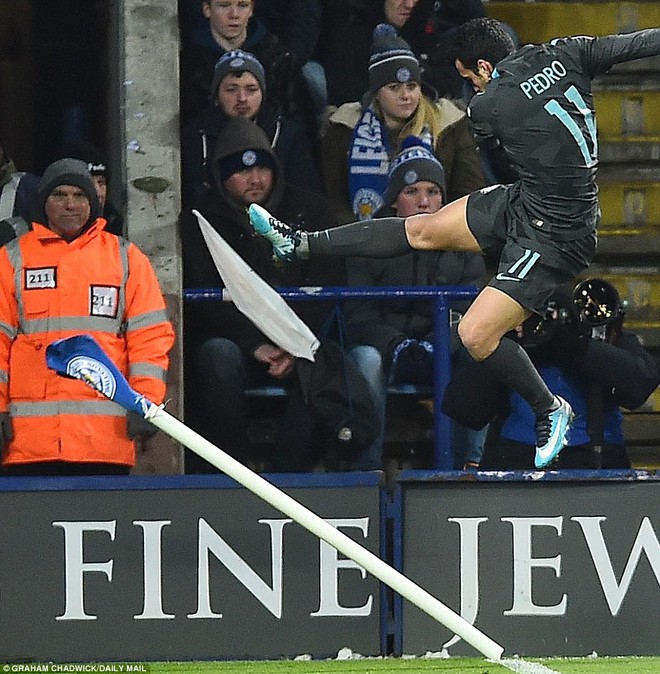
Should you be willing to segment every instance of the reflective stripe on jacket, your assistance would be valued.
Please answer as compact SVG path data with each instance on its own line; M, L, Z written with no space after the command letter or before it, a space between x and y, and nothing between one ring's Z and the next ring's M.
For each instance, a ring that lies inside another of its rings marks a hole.
M69 243L42 225L33 222L33 230L0 249L0 411L9 411L15 438L3 449L2 464L44 461L103 462L127 465L135 464L134 443L127 438L125 410L79 381L61 377L46 367L45 347L55 340L83 333L92 335L137 391L156 403L161 403L165 394L165 381L174 334L166 315L165 304L156 275L147 257L133 244L104 230L106 220L98 219L88 230Z

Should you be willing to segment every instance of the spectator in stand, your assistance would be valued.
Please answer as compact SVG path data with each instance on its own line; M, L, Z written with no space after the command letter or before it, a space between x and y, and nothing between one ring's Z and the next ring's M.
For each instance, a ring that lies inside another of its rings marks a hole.
M570 402L576 417L568 433L568 443L555 464L557 468L630 468L622 426L622 407L631 410L641 406L660 384L660 362L644 348L635 334L623 328L624 316L617 291L610 284L599 279L590 279L578 284L575 294L567 287L560 287L548 301L546 315L529 318L511 338L519 341L529 354L548 386ZM494 379L483 364L472 361L456 371L446 392L443 408L451 416L475 428L489 422L491 430L479 468L486 470L534 469L535 438L534 415L530 406L517 394L511 392Z
M427 57L444 39L450 30L473 18L487 16L482 0L419 0L414 6L407 21L400 29L401 36L407 40L417 55L421 57Z
M189 207L202 191L209 189L212 182L212 177L209 169L210 157L219 133L230 118L240 116L252 120L264 130L282 166L287 182L318 192L322 191L321 179L313 157L314 153L308 136L300 123L283 115L276 102L268 96L265 72L259 60L250 53L240 50L226 52L216 63L210 90L210 103L196 118L183 128L181 141L183 200L184 208Z
M277 36L289 53L293 55L297 63L302 65L311 59L316 47L321 25L321 0L261 0L255 4L255 16L262 21L266 29Z
M100 398L97 392L78 381L60 377L46 366L46 346L56 340L84 332L92 335L127 378L132 388L157 403L163 402L169 354L175 335L166 315L165 303L154 271L147 257L133 244L106 232L96 191L85 162L68 158L51 163L38 184L33 229L0 248L0 441L3 471L10 475L74 475L127 474L136 461L134 439L149 439L158 429L135 413L127 413L114 403Z
M442 78L430 67L423 77L444 96L453 97L455 90L459 92L456 97L461 98L463 90L460 78L456 73L452 61L450 72L445 71L445 61L435 56L437 50L445 44L447 36L452 28L471 18L486 15L481 0L324 0L322 27L318 42L316 57L325 70L329 104L336 106L359 99L368 86L367 68L369 63L371 38L374 28L380 23L389 23L409 45L424 66L428 57L434 58L433 68L442 67ZM450 86L444 86L445 78L449 78Z
M105 231L121 236L125 235L123 218L119 210L108 200L108 186L109 174L105 160L99 149L93 145L85 143L70 143L60 153L60 158L72 158L81 160L86 163L96 189L97 194L102 210L102 215L106 222ZM27 220L21 217L14 217L0 222L0 245L31 229L31 220ZM27 184L35 183L34 192L30 197L33 204L36 197L36 186L39 177L29 175L31 179ZM27 206L23 210L27 212ZM26 180L24 175L22 180Z
M322 5L321 0L261 0L255 4L255 16L261 20L269 31L276 35L293 58L293 71L301 74L309 93L313 113L318 117L323 113L327 104L327 86L322 66L313 60L321 29Z
M456 28L468 20L486 15L482 0L345 0L325 0L323 26L316 57L325 69L329 104L334 107L360 99L368 85L369 47L374 26L383 22L392 25L409 45L420 62L420 79L442 99L447 98L458 102L459 107L464 108L471 97L473 92L456 70L450 47ZM487 184L514 182L517 178L501 149L485 146L480 148L482 167ZM512 29L506 26L517 42L517 37Z
M5 150L0 143L0 246L18 235L28 230L32 217L32 211L36 194L37 185L39 180L38 176L17 170L14 163Z
M429 301L406 300L397 302L363 301L352 303L347 312L347 322L352 345L351 354L371 386L379 414L380 435L359 460L359 469L381 469L385 425L386 387L388 383L408 383L431 386L433 382L433 306ZM453 251L413 251L391 259L347 258L347 284L355 286L444 286L448 285L483 286L486 268L480 254ZM430 149L418 138L412 136L404 141L402 150L392 163L384 206L377 214L381 217L395 215L401 217L438 211L443 205L446 195L445 170ZM460 428L462 451L458 467L463 467L466 454L472 462L474 452L468 454L466 447L474 447L480 457L484 433ZM451 311L458 317L467 306L454 306ZM456 338L453 351L457 351L459 343Z
M244 390L250 386L267 383L286 386L291 392L273 455L268 458L268 468L273 470L307 471L318 461L318 443L312 440L314 423L303 405L298 383L294 374L295 358L273 343L230 303L188 303L185 308L186 340L184 344L187 400L187 421L193 428L244 463L256 460L248 434L248 413ZM262 278L275 287L345 285L343 266L334 263L282 265L275 261L268 243L251 233L246 207L253 202L267 206L282 217L288 216L299 226L334 226L327 204L323 198L285 182L280 164L263 129L241 116L229 119L218 135L211 165L213 188L201 196L195 206L229 244ZM204 241L195 215L187 210L181 214L180 223L184 268L184 287L220 287L222 282ZM322 326L327 309L319 303L301 303L295 308L302 318L315 332ZM187 472L215 472L213 467L189 453L186 460Z
M321 32L319 36L316 56L324 70L327 83L328 104L337 106L360 99L369 86L367 69L369 64L371 42L374 29L379 23L388 23L398 30L402 28L417 0L324 0Z
M110 176L106 160L98 147L88 143L73 143L66 146L60 154L64 157L79 159L85 162L92 177L103 212L103 217L107 223L105 230L121 237L125 235L123 218L120 212L108 199L108 187Z
M390 163L400 149L402 140L409 135L417 136L430 146L444 167L447 181L447 201L451 201L484 186L481 164L469 122L464 111L447 99L436 100L423 90L419 62L408 45L389 24L381 24L374 30L372 53L369 68L369 88L362 101L343 104L332 116L322 144L322 162L326 191L340 224L370 217L382 206Z
M324 0L322 30L319 38L316 56L323 68L327 82L328 103L335 107L347 102L358 100L368 85L367 70L370 55L369 46L373 29L380 23L389 23L409 45L420 61L423 80L437 91L439 96L467 102L473 93L457 72L449 49L456 28L471 19L487 16L483 0ZM518 37L510 26L505 26L518 45Z
M416 54L423 60L425 81L434 87L440 96L461 100L471 98L472 92L455 68L454 61L449 49L456 28L471 19L487 16L482 0L420 0L411 19L401 31L402 36L408 40Z
M282 108L286 106L292 70L293 59L276 36L268 31L260 20L253 16L255 0L201 0L201 12L206 21L194 27L190 35L184 37L181 59L181 119L183 127L207 106L216 63L221 56L227 52L239 49L252 53L266 68L266 80L270 95Z

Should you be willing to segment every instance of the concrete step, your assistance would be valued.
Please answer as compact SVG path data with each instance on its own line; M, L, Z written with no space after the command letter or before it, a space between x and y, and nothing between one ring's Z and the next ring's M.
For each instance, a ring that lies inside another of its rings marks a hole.
M601 164L619 164L623 162L632 163L648 163L660 161L660 137L656 138L644 137L629 137L607 138L599 137L599 159Z
M629 443L627 443L628 454L631 462L632 468L639 470L652 470L656 471L660 470L660 442L656 442L654 445L648 446L645 445L639 446Z
M658 259L660 255L660 232L647 234L643 231L639 232L634 228L618 228L616 229L604 229L599 236L598 247L595 259L596 263L604 264L608 262L618 264L625 262Z
M488 15L507 23L515 29L523 43L535 43L548 41L554 38L572 35L591 35L598 36L660 26L660 2L531 2L519 0L506 2L500 1L487 2L486 7Z
M639 446L654 447L658 453L658 457L660 460L660 413L657 409L654 411L644 411L624 412L624 436L629 444Z

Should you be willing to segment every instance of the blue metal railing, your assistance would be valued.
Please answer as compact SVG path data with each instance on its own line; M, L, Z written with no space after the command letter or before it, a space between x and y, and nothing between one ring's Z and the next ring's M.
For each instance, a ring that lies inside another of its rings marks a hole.
M404 299L426 299L433 302L434 350L433 393L435 401L440 401L451 376L450 302L471 301L476 295L479 289L473 287L455 286L427 286L407 287L321 287L275 288L285 300L298 301L308 301L333 300L338 303L347 300L363 300L390 301ZM440 404L433 405L434 430L434 463L433 468L444 471L453 469L453 455L451 427L451 421L440 409ZM226 289L217 288L184 288L184 302L231 301Z

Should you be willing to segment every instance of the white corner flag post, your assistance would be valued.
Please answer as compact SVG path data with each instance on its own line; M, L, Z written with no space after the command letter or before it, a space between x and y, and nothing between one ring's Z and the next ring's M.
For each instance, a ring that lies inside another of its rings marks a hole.
M79 335L55 341L46 348L47 366L61 375L80 380L126 409L142 416L164 432L187 447L259 497L321 539L360 565L374 576L470 644L488 659L499 660L505 649L401 573L278 488L239 462L165 411L162 406L156 405L132 389L125 378L95 340L90 335Z

